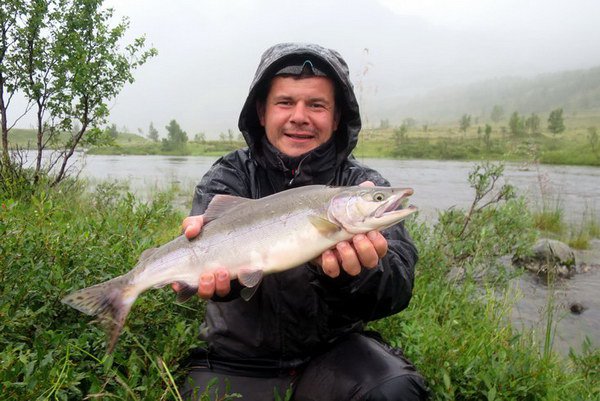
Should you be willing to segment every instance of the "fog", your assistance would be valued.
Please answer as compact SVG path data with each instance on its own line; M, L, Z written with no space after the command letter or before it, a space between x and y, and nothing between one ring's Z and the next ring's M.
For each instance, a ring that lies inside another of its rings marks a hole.
M131 132L147 132L150 121L164 135L165 127L171 119L176 119L191 138L200 131L215 139L222 130L233 129L237 132L237 119L262 51L275 43L288 41L313 42L338 50L349 64L354 84L367 120L376 121L387 117L377 112L390 102L426 93L431 89L505 76L527 76L600 65L600 3L592 0L534 0L528 1L506 0L419 1L383 0L307 0L299 2L267 0L176 0L169 2L154 0L108 0L105 5L114 8L116 15L130 17L129 40L145 33L148 43L158 49L159 55L134 72L136 82L127 86L111 104L110 122Z

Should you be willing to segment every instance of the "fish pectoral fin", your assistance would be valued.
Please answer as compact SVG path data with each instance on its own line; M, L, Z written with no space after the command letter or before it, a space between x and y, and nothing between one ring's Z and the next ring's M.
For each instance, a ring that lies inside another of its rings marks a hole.
M238 273L238 280L243 286L251 288L256 287L262 280L264 274L262 269L254 268L241 268Z
M193 286L188 284L184 282L178 282L180 290L177 293L176 300L181 303L185 302L188 300L198 292L198 286Z
M330 235L336 233L340 231L342 227L324 218L312 215L307 217L312 225L323 235Z

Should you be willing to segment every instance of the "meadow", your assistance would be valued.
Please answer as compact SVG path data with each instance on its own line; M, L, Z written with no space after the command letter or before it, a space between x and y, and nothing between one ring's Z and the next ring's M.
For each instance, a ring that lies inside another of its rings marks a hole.
M468 128L461 130L458 122L444 122L420 124L412 120L410 124L403 123L404 127L366 128L362 130L359 141L354 153L357 157L366 158L459 160L486 160L532 162L548 164L579 165L600 166L600 146L597 127L600 127L600 117L598 112L569 114L565 119L566 130L558 134L552 134L545 128L543 121L537 133L533 134L524 132L519 135L511 134L507 121L493 122L475 120ZM92 147L86 150L91 154L151 155L160 154L164 155L219 156L225 153L246 146L241 138L228 137L223 134L220 140L189 141L176 149L168 149L160 142L154 142L136 134L126 133L119 133L108 145ZM14 130L10 135L11 144L32 149L36 141L33 130ZM491 128L489 135L484 134L486 124Z
M68 180L55 187L18 180L3 180L0 189L0 325L0 380L3 400L125 399L129 400L180 399L177 389L185 377L185 360L190 350L201 345L196 334L204 312L204 303L197 298L179 305L170 289L147 291L135 304L126 324L126 329L112 355L105 355L105 336L98 326L90 323L90 318L60 303L60 299L71 291L123 274L132 267L143 250L163 243L178 235L182 214L172 206L172 193L157 193L151 202L143 202L117 184L104 184L92 189L81 181ZM396 315L371 323L370 327L380 331L390 343L400 346L427 379L434 400L594 400L600 397L600 351L587 344L581 352L564 357L553 352L550 332L541 344L532 333L517 331L507 318L516 295L505 285L512 274L497 261L501 255L525 253L538 234L533 216L526 211L523 200L508 189L487 207L475 201L470 212L454 209L442 212L436 224L406 222L420 252L413 299L408 309ZM484 192L491 176L501 174L501 167L485 165L470 174L471 185ZM464 272L460 277L449 275L456 268ZM234 395L219 395L222 400L233 399Z

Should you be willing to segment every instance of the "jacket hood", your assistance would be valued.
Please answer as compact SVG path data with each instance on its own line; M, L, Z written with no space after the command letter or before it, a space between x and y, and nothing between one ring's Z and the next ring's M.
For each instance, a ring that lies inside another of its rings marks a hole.
M265 135L265 130L261 125L257 114L256 105L257 98L266 87L277 72L291 62L310 60L319 64L325 71L329 78L333 79L336 87L336 106L340 107L341 115L337 130L333 134L333 139L335 143L338 164L348 157L356 145L361 127L361 122L358 104L349 75L349 70L346 63L338 52L315 44L289 43L280 43L266 50L263 54L240 115L238 126L243 135L248 146L259 159L263 153L262 139Z

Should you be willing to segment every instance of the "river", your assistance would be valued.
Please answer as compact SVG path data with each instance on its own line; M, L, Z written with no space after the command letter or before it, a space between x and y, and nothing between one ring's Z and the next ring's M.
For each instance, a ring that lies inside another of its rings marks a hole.
M585 337L589 337L596 348L600 342L600 270L597 268L561 282L553 292L528 273L515 282L515 287L520 295L513 312L513 321L536 330L543 338L545 327L545 313L548 296L553 293L557 307L555 313L556 326L555 347L564 354L571 346L579 350ZM585 214L588 218L600 218L600 168L591 167L506 164L504 180L518 188L518 193L525 196L532 208L540 208L544 203L550 208L559 207L564 210L566 220L573 224L582 223ZM178 202L185 210L189 209L194 186L217 158L211 157L127 156L106 156L88 155L77 161L83 165L81 174L93 181L115 180L128 182L130 190L142 197L150 198L155 191L170 188L174 183L178 186L182 195ZM360 161L376 169L395 186L410 186L416 191L411 200L419 209L419 219L434 221L438 211L453 207L467 208L473 198L474 192L469 186L467 178L473 167L474 162L415 160L360 159ZM579 252L579 257L589 265L600 264L600 253ZM579 315L570 314L568 307L572 302L582 303L586 309ZM593 241L595 249L600 250L600 241Z
M539 208L544 202L551 207L559 206L564 209L567 220L574 223L580 222L584 214L592 214L600 218L600 168L572 166L527 166L519 164L506 164L505 169L505 181L515 186L530 202L532 207ZM437 212L454 206L466 208L472 200L474 192L468 185L467 177L473 166L471 162L415 160L361 159L360 161L376 169L395 186L411 186L415 191L411 201L419 207L420 215L426 219L436 218ZM216 159L212 157L127 156L111 156L87 155L84 162L83 176L101 180L127 180L132 191L143 196L151 195L154 191L167 188L176 183L182 189L189 188L189 203L195 185Z

